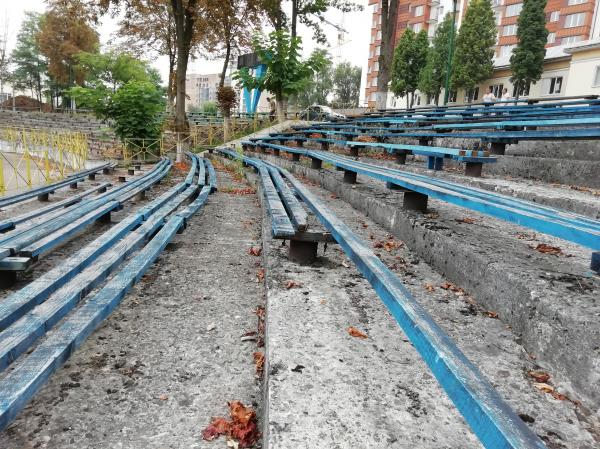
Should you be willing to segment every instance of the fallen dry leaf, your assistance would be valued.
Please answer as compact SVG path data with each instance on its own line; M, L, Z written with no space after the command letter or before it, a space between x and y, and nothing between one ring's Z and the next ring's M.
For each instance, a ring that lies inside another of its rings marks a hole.
M534 249L541 253L553 255L558 255L562 254L562 250L558 247L556 247L542 243L540 243L534 248L532 249Z
M536 382L541 383L545 383L549 380L551 376L547 373L543 371L537 370L530 370L529 372L528 370L528 375L533 378Z
M260 434L256 422L256 413L252 408L244 406L241 402L236 401L228 403L230 414L230 420L221 417L213 418L209 425L202 431L202 436L204 440L210 441L215 439L222 435L226 435L230 438L238 443L240 448L246 448L251 446L259 440Z
M427 291L430 292L430 293L435 291L435 287L431 284L425 284L424 286Z
M395 249L400 248L405 244L402 242L397 241L393 240L389 240L384 243L383 248L388 252L390 252Z
M301 283L298 282L293 280L288 280L285 285L286 289L298 288L301 287Z
M434 212L430 212L423 215L425 217L431 219L435 219L439 218L439 213Z
M158 398L159 400L164 401L168 400L169 399L167 395L163 394L161 394Z
M347 330L349 334L350 335L357 338L366 339L368 338L367 334L366 334L363 332L354 327L350 326Z
M473 218L469 217L465 217L460 219L455 219L456 222L468 224L472 224L476 223L477 220Z
M364 229L368 228L369 225L367 223L363 222L361 224L363 228L366 228Z
M346 268L350 268L350 265L348 264L344 261L342 261L342 265Z
M220 435L229 433L230 427L230 422L224 418L220 417L215 417L217 418L212 418L212 420L208 426L202 431L202 436L204 440L211 441L219 437Z
M259 271L258 269L257 275L256 275L259 282L262 282L264 279L265 275L265 271L264 269L260 269Z
M373 243L373 248L383 248L384 246L384 242L378 240Z
M377 139L371 136L367 135L360 135L354 139L354 141L359 142L366 142L373 143L377 142Z
M499 317L497 312L490 311L486 311L485 314L490 318L498 319Z
M253 256L260 256L262 252L262 247L251 247L250 249L249 247L248 254L249 254Z
M319 301L321 305L322 303L322 305L326 304L326 300L323 299Z
M260 352L254 352L253 354L256 372L257 378L261 378L263 374L264 364L264 353Z

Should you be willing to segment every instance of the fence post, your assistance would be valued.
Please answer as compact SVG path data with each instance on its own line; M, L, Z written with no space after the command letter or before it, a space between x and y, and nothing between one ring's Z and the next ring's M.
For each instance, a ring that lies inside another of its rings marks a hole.
M26 180L27 186L31 188L32 186L31 172L30 159L29 152L27 148L25 148L24 151L25 160L26 164Z
M180 137L180 133L178 131L177 135L176 154L176 162L178 163L182 163L183 161L183 144Z
M4 178L3 162L3 158L0 154L0 194L3 194L5 191L6 190Z

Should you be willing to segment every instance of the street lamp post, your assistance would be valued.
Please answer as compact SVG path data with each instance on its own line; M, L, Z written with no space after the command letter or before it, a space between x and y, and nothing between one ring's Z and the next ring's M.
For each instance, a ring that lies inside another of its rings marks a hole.
M449 40L448 51L448 57L446 67L446 71L444 93L444 106L448 103L450 87L450 78L452 67L452 62L454 47L454 40L456 25L456 18L457 0L453 0L453 13L451 31Z

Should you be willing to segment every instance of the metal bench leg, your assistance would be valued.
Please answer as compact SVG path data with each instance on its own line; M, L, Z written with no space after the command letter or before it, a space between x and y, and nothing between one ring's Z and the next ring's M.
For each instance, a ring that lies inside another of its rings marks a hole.
M9 288L13 286L17 281L17 275L15 271L3 271L1 276L0 277L0 288Z
M126 177L124 176L119 176L118 181L122 183L126 182Z
M133 175L135 174L135 170L133 168L129 168L128 171L128 175Z
M428 156L428 169L433 170L442 170L443 164L443 158L439 157L432 156Z
M72 189L77 189L78 185L78 183L76 182L72 183L70 185L71 190Z
M300 154L298 153L292 153L292 161L300 161Z
M95 173L92 173L88 174L88 179L93 181L94 180L95 180L96 175Z
M104 167L102 171L104 175L110 174L111 170L109 167Z
M395 155L395 160L397 164L401 164L402 165L406 164L406 160L407 154L406 152L396 152Z
M352 171L346 170L344 170L344 173L343 182L349 184L355 184L356 182L357 177L357 173Z
M303 147L304 141L302 140L297 140L295 141L297 146L299 147Z
M346 147L348 148L349 156L358 157L359 153L359 147L355 146L350 146L352 147Z
M344 171L344 168L339 166L337 166L335 167L336 171Z
M483 164L482 163L468 162L467 161L465 168L465 174L466 176L475 177L481 177Z
M408 191L404 193L403 208L406 210L413 210L422 212L426 212L427 208L428 197L427 195L412 191Z
M135 197L137 201L141 201L145 199L146 197L146 192L147 191L143 190L139 192L138 192Z
M213 150L215 150L213 148L209 148L208 150L209 154L213 154Z
M109 212L99 217L98 221L102 223L111 223L111 212Z
M505 151L506 143L498 142L492 142L491 145L490 152L491 154L500 155L504 155Z
M390 182L386 182L386 188L393 190L406 191L406 189L396 184Z
M591 269L597 273L600 274L600 251L595 251L597 252L592 252L591 263Z
M100 189L98 189L97 193L105 193L107 191L107 187L105 186L101 187Z
M315 158L311 158L311 168L314 169L321 169L322 167L322 160Z
M276 156L280 156L280 150L276 148L274 148L273 151L273 155Z
M309 264L315 261L317 254L318 246L318 242L310 242L294 240L290 240L289 252L288 254L290 259L298 263L303 264Z
M141 166L140 164L136 164L133 166L134 170L139 170L137 171L141 170Z
M326 151L330 150L329 149L329 142L321 142L321 150Z
M38 201L42 202L46 202L49 201L49 193L44 193L37 196Z
M429 146L431 142L431 140L427 139L419 139L419 145L424 146Z
M382 136L376 136L375 138L378 143L385 143L387 139L386 137Z

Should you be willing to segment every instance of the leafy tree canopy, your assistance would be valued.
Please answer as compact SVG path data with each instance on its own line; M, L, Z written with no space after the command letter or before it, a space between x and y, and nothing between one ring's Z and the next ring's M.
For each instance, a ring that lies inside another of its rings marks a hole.
M392 66L392 72L391 89L395 95L404 96L410 93L413 94L417 88L420 75L426 63L429 44L426 31L423 30L416 35L411 29L406 29L402 35L395 51Z
M448 50L449 41L452 30L452 14L447 14L443 21L437 28L432 41L432 45L427 55L425 67L421 73L418 85L420 91L437 99L444 84L447 70Z
M38 100L41 101L43 78L47 68L46 60L41 53L37 37L41 28L44 16L35 12L25 12L25 18L17 35L16 45L11 55L11 60L14 67L11 77L12 84L17 89L23 90L28 89L37 93Z
M354 66L349 62L343 62L336 66L333 72L334 96L334 102L341 107L354 107L358 106L360 93L361 69L359 66Z
M468 90L474 89L479 83L487 79L492 75L494 50L497 32L496 23L490 0L471 0L459 31L456 42L456 48L453 58L451 81L454 87L463 87Z

